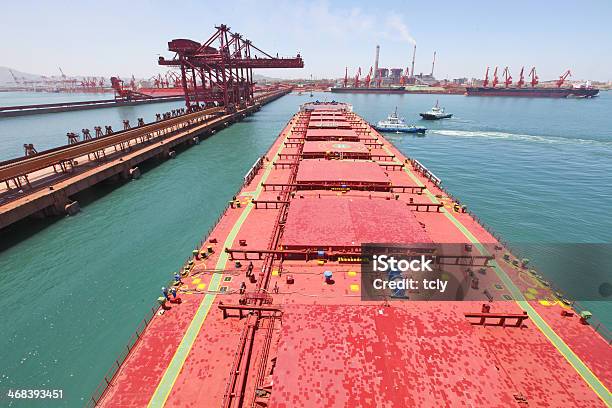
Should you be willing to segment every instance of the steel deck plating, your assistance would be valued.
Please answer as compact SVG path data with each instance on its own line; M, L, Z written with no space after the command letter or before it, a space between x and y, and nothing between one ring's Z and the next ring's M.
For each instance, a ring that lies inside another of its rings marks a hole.
M402 154L343 103L308 104L290 120L264 158L264 164L252 180L241 189L209 236L178 290L183 303L172 303L161 313L154 317L98 402L104 407L359 407L429 407L452 406L497 407L603 407L611 403L610 392L612 352L608 343L577 316L560 316L566 308L541 281L498 255L480 277L480 285L494 297L490 313L529 316L519 327L503 326L488 318L485 326L465 315L481 312L482 301L444 302L361 302L359 264L339 258L353 244L376 238L382 243L396 238L405 242L472 243L475 252L487 254L485 243L498 245L502 255L506 250L467 213L454 211L454 202ZM311 160L302 158L304 143L312 137L333 142L346 142L348 137L393 161ZM352 129L308 129L311 118L334 114L350 124ZM375 187L380 175L393 186L420 186L424 189L382 190ZM360 189L337 187L338 178L361 180ZM305 175L319 183L314 190L296 182L296 176ZM322 260L309 258L308 253L331 245ZM333 271L333 285L324 281L323 271ZM294 159L278 166L284 154ZM358 163L365 163L367 170L360 170Z

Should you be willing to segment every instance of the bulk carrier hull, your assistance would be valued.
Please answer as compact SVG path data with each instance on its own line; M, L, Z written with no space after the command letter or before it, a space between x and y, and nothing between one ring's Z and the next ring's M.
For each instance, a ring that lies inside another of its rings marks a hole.
M441 180L418 161L405 156L347 105L339 103L309 103L289 120L266 154L253 165L211 232L206 233L190 261L182 267L182 282L174 283L178 298L162 299L121 359L117 361L88 403L105 407L262 407L277 408L316 407L561 407L604 407L612 402L610 395L612 353L608 342L560 301L544 281L519 266L508 250L441 186ZM373 242L410 244L459 243L468 253L452 265L475 290L476 298L459 301L364 301L363 244Z
M514 97L524 97L533 98L537 97L548 98L566 98L570 97L587 98L598 96L599 89L591 88L503 88L481 87L466 87L466 94L469 96L491 96Z
M331 90L332 93L353 93L376 94L403 93L406 93L406 90L402 87L396 87L398 88L390 87L332 87Z

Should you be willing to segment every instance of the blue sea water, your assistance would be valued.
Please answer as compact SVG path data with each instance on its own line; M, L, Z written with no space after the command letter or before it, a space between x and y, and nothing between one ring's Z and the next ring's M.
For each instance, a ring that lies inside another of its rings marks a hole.
M396 107L407 120L430 128L423 138L393 134L387 136L407 155L418 159L443 180L445 187L509 242L612 243L612 125L612 94L606 93L592 100L483 98L448 95L340 95L317 92L313 98L291 94L264 107L261 111L178 154L178 159L147 167L141 179L120 185L101 185L78 197L83 206L81 214L52 222L32 224L0 236L0 311L0 392L8 388L63 388L65 397L58 406L82 406L157 297L160 288L182 264L217 217L256 158L263 154L301 103L312 99L329 100L336 99L352 103L356 112L372 122L382 119ZM150 122L156 112L168 111L178 104L158 104L129 107L0 119L0 160L21 155L22 143L34 143L39 149L64 144L66 132L105 123L119 126L122 119L136 120L140 115ZM455 116L450 121L420 122L417 113L431 107L437 101ZM592 302L589 306L601 320L612 326L609 302ZM585 281L612 280L609 269L595 278L585 276Z
M69 143L65 133L73 132L82 137L81 129L85 128L89 129L94 136L94 126L100 126L111 125L115 131L123 129L123 120L128 119L133 127L137 122L137 118L142 116L147 123L155 120L155 114L172 110L182 106L182 102L165 102L151 104L57 113L0 118L0 161L24 155L23 143L32 143L38 151ZM58 93L14 92L0 92L0 106L8 106L106 99L113 99L113 93L72 93L68 94Z

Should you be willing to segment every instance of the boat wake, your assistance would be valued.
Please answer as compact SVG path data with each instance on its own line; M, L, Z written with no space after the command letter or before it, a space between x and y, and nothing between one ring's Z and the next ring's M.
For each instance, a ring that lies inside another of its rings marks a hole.
M492 131L473 131L451 130L446 130L430 129L427 133L453 137L481 138L516 141L533 142L551 144L585 144L612 147L612 141L605 141L593 139L559 137L509 133Z

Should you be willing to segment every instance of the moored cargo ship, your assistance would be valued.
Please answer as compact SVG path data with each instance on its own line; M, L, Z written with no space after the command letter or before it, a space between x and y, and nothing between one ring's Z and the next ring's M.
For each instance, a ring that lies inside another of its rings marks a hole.
M518 88L514 87L510 88L476 87L466 87L466 95L471 96L490 96L513 97L525 97L564 98L571 97L584 98L588 98L597 96L600 90L596 88L548 88L544 87L522 88Z
M162 407L412 407L466 406L483 407L604 407L612 402L608 389L612 380L610 344L564 303L537 276L528 272L520 261L462 205L443 189L441 180L416 159L405 156L346 104L333 103L305 103L286 125L267 153L250 168L239 190L173 285L177 296L164 295L145 329L138 333L124 360L118 362L90 402L99 406ZM413 301L364 300L364 245L370 243L400 244L421 251L435 244L460 244L461 254L442 253L448 262L448 273L462 278L455 291L469 294L464 300L428 301L418 289L407 294Z
M555 83L555 87L548 87L538 86L539 82L535 67L533 67L529 73L530 79L530 87L524 87L525 83L524 67L520 70L519 79L513 87L513 79L507 66L503 72L504 79L503 83L505 87L495 87L501 81L498 77L498 66L494 70L490 87L489 84L489 67L487 67L482 86L470 87L466 87L466 95L471 96L490 96L513 97L521 97L566 98L570 97L583 98L590 98L598 95L599 89L591 87L589 82L580 86L563 87L571 73L570 69L563 73Z
M406 93L405 88L403 87L333 87L330 89L332 93L356 93L377 94L400 93Z

